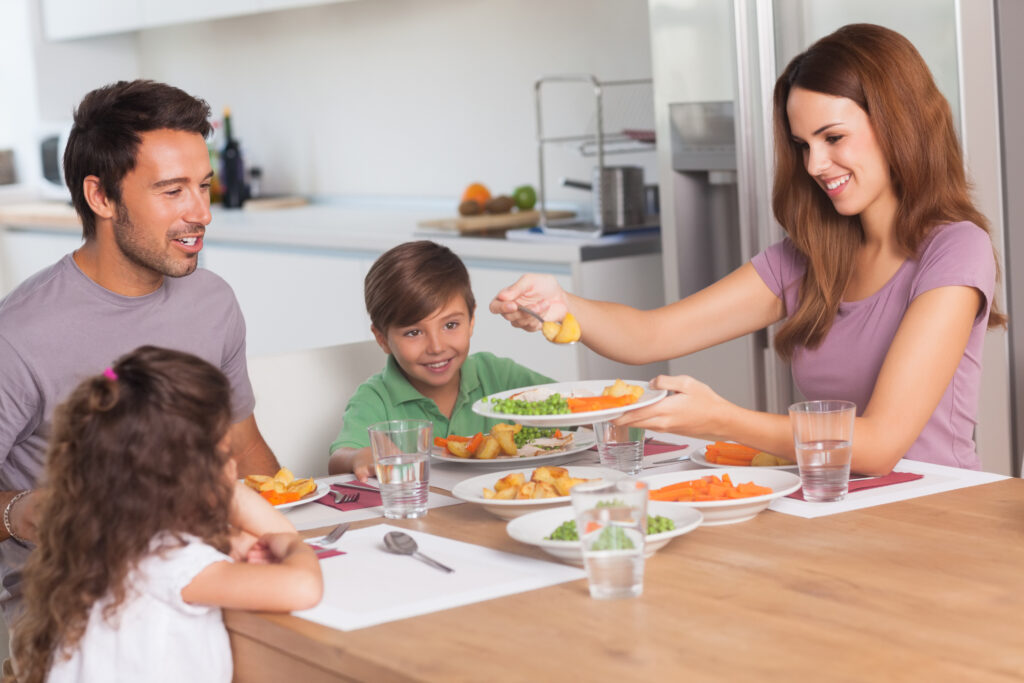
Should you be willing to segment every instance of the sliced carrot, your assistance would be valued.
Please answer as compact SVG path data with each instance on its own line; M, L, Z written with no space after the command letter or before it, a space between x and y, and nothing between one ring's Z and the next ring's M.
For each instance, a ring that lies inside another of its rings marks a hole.
M744 445L735 443L718 441L708 447L713 449L717 455L734 459L751 460L760 450Z
M447 448L447 439L438 436L434 438L433 442L436 447L443 448Z
M563 436L562 432L557 427L554 433L554 438L562 438Z
M571 412L585 412L608 409L628 405L637 401L637 397L631 394L622 396L596 396L590 397L568 398L567 403Z
M467 442L471 440L471 437L462 436L456 435L449 435L447 438L448 441Z
M467 450L470 455L473 455L482 442L483 436L481 432L478 432L468 441L467 446Z
M261 491L260 495L273 505L278 505L299 500L302 496L297 492L278 492L270 490L272 491Z
M764 495L772 492L771 488L759 486L751 482L734 485L726 472L720 478L716 475L708 475L699 479L680 482L656 489L649 493L650 499L661 501L694 502L710 502Z

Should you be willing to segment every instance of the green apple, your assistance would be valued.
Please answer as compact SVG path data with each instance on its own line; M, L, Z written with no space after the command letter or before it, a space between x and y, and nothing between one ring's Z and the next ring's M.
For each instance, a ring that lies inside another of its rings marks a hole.
M529 185L524 185L516 188L513 192L513 197L516 207L520 210L531 210L535 205L537 200L536 193L533 187Z

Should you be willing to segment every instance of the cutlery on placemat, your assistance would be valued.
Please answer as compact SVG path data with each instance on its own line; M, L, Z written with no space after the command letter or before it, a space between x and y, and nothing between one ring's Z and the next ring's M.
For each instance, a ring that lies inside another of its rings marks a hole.
M384 537L384 543L386 548L392 553L409 555L439 569L449 573L454 572L454 570L426 556L418 551L418 546L415 540L408 534L401 532L394 531L387 533Z
M322 545L329 545L337 542L348 529L351 523L342 523L333 529L324 539Z
M361 494L357 492L358 493L345 494L332 489L330 492L333 497L335 504L340 504L357 502Z
M361 483L345 482L336 482L331 484L331 486L338 486L372 492L376 493L380 493L380 490L369 485L359 484Z

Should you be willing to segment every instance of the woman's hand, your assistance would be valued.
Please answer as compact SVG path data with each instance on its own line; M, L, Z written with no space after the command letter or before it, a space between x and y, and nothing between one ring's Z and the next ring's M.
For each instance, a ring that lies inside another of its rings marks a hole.
M488 307L491 312L502 316L511 322L513 326L530 331L538 331L542 325L536 318L518 310L519 306L529 308L548 321L561 321L569 310L569 304L567 296L553 275L525 274L513 284L499 291Z
M652 405L628 412L617 420L615 424L641 427L652 430L672 433L710 440L725 438L723 426L727 423L727 415L735 406L719 396L707 385L689 376L670 376L660 375L650 382L651 388L672 391L666 398Z

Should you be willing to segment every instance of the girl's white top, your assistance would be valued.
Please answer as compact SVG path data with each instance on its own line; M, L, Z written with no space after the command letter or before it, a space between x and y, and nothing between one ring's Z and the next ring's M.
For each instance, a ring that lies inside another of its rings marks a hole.
M171 542L168 536L161 536L150 545L152 550L129 575L130 590L116 615L108 622L101 613L108 599L101 600L93 605L86 631L69 659L61 661L60 654L48 677L51 683L98 681L119 682L160 681L198 683L231 681L233 672L229 640L219 607L188 604L182 599L181 592L203 569L215 562L231 561L230 557L194 537L185 537L185 546L159 548Z

